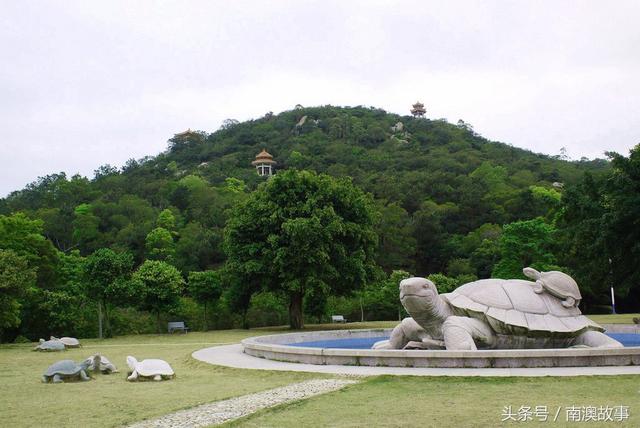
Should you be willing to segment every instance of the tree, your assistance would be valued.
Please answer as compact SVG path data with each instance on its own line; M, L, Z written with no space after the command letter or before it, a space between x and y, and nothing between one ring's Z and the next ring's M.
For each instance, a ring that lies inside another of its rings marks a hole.
M411 219L406 211L397 203L391 203L378 207L381 214L376 226L379 238L379 242L377 258L377 262L385 271L390 272L396 269L405 269L410 270L414 268L412 260L416 251L416 240L412 235L413 230Z
M213 303L221 296L222 290L222 272L209 270L210 271L190 272L188 278L188 288L191 295L195 300L203 304L203 310L204 330L207 331L207 303Z
M163 228L171 232L175 231L176 225L176 220L174 215L171 210L165 209L159 213L156 224L158 228Z
M180 296L184 287L184 281L180 273L174 266L162 261L146 260L134 273L132 279L136 286L141 292L142 299L140 305L141 309L150 311L156 315L157 325L159 334L162 330L162 326L160 322L160 316L161 312L174 308L178 304Z
M375 265L373 258L377 240L373 227L375 212L371 198L346 179L337 179L307 171L288 170L279 173L263 184L245 202L238 205L229 219L225 232L225 247L228 257L228 269L245 284L257 284L252 293L258 292L260 282L266 288L286 294L289 299L290 326L295 329L303 327L303 299L306 293L330 293L334 295L348 295L360 288L373 276Z
M638 224L640 213L640 144L631 150L628 158L616 153L607 153L612 160L613 171L602 177L587 173L578 185L567 188L563 196L559 219L563 247L562 258L568 264L576 267L574 271L578 284L587 291L586 299L609 303L609 287L615 284L615 291L618 296L627 298L618 300L624 310L637 310L640 306L640 275L637 268L640 257L640 234Z
M369 312L374 314L374 319L396 319L401 320L404 313L406 313L399 299L399 283L404 279L411 277L408 272L401 270L394 270L380 281L374 282L370 284L365 288L364 299L364 304Z
M33 269L29 267L26 258L18 255L17 253L11 250L4 250L0 249L0 338L2 338L3 331L8 328L17 327L20 322L20 298L23 297L30 288L35 287L36 275Z
M554 253L556 229L540 218L516 222L504 225L502 234L500 238L500 261L495 265L492 276L496 278L525 278L522 272L523 267L531 266L541 270L549 270L555 268L557 263Z
M131 301L138 293L129 279L134 260L130 253L117 253L107 248L100 248L86 258L84 268L84 275L88 296L97 302L98 308L98 328L99 338L103 338L103 320L106 320L106 330L110 335L109 304Z
M145 246L147 257L152 260L158 260L165 261L169 263L173 263L175 259L175 244L173 240L173 237L170 231L162 227L157 227L147 234L145 242Z

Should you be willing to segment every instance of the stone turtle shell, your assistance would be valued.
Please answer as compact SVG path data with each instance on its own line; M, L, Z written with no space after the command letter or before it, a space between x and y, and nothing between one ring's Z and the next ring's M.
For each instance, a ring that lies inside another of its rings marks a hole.
M582 298L577 283L568 275L558 271L552 271L548 272L540 272L538 280L544 285L544 287L561 296L567 297L571 297L576 300L581 300Z
M538 294L534 292L535 282L519 280L486 279L472 282L461 286L452 292L441 296L450 306L455 315L472 317L488 323L496 333L508 335L530 335L567 337L574 336L588 330L604 332L604 328L583 315L577 307L564 308L561 300L547 293Z
M171 367L166 361L158 359L147 359L140 361L136 364L136 370L140 376L153 376L157 375L170 376L174 375L174 371Z
M48 376L52 376L56 374L68 375L72 375L77 374L81 370L81 366L77 365L73 360L62 360L53 364L46 370L45 375Z

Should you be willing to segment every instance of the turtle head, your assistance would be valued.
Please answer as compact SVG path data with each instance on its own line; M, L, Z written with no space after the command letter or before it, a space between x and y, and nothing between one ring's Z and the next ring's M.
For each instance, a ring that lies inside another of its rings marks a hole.
M39 343L42 344L46 341L45 340L41 338L40 340L39 338Z
M437 289L433 282L425 278L417 277L413 277L401 281L399 286L400 292L400 301L410 315L414 316L414 314L429 311L436 305L439 298Z
M137 359L135 357L131 356L127 356L126 359L128 367L132 370L130 371L134 371L136 366L138 363Z
M537 280L540 278L540 272L530 267L525 267L523 270L523 274L527 277L532 279Z

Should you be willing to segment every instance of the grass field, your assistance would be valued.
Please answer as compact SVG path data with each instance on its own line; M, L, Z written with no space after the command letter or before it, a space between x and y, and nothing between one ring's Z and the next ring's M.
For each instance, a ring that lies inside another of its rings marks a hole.
M266 329L193 332L186 335L147 335L119 337L105 340L83 340L83 348L54 353L31 352L33 345L0 345L0 418L3 427L62 426L105 427L117 426L205 403L276 387L313 378L327 377L319 374L232 369L205 364L191 358L191 352L205 347L238 342L245 337L287 331L286 326ZM234 424L238 426L394 426L400 425L441 426L499 426L503 406L511 405L516 409L523 405L580 406L629 405L631 417L626 426L640 426L640 416L636 419L634 411L640 408L640 376L505 379L396 377L383 376L367 379L342 391L258 413ZM113 375L97 375L89 382L78 382L54 385L40 383L41 375L50 364L61 359L81 360L98 351L117 365L121 372ZM159 358L167 360L178 375L173 381L129 383L125 381L127 369L125 359L128 354L140 359ZM308 326L313 330L393 327L397 322L374 322ZM600 323L630 321L633 315L619 316L593 316ZM534 426L535 422L527 422L524 426ZM601 422L596 426L607 426Z
M455 378L379 376L334 393L260 412L227 425L235 427L368 427L485 427L508 426L520 427L539 426L557 427L572 426L623 426L640 427L640 415L635 414L640 408L640 376L552 378ZM566 410L572 406L611 406L629 406L630 417L625 423L615 422L567 422ZM504 406L511 405L513 413L517 413L521 406L547 406L548 420L544 423L532 415L532 422L502 422ZM560 413L554 423L555 413L560 406Z

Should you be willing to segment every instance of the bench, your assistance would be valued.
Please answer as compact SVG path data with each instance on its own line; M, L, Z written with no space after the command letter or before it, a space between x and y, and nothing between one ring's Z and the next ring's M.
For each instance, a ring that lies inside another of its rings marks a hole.
M331 317L332 323L346 323L346 320L343 315L332 315Z
M184 325L186 324L182 321L178 321L180 322L169 322L168 325L168 333L173 333L177 331L181 331L186 334L187 333L189 329Z

